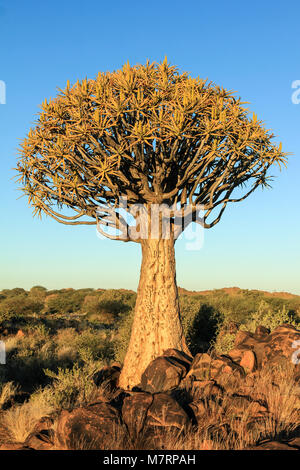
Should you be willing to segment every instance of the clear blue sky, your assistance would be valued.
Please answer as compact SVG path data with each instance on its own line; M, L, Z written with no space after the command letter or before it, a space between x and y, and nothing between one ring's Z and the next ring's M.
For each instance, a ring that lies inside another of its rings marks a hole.
M0 288L29 287L39 284L49 288L75 287L136 288L139 276L140 254L138 245L98 239L94 227L66 227L49 218L33 219L26 198L16 199L19 195L13 178L19 140L25 137L43 100L55 96L57 89L84 77L94 78L98 71L112 71L120 68L128 59L131 64L160 61L167 55L168 61L195 77L200 76L237 92L276 135L283 144L283 150L294 154L287 168L274 181L272 190L258 191L245 201L227 208L220 223L205 232L204 245L200 251L187 251L183 240L176 245L178 284L188 289L199 290L235 286L275 291L284 290L300 294L300 219L299 215L300 177L300 106L292 103L292 81L300 79L300 45L299 28L300 6L298 1L262 1L242 2L238 0L206 2L199 0L129 1L99 1L55 0L44 2L34 0L20 1L0 1L0 37L1 41L0 76L7 86L6 104L0 104L1 210L1 269Z

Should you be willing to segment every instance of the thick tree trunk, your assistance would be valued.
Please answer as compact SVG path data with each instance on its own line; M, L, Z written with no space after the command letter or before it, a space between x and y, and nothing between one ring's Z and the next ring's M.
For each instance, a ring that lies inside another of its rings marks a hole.
M130 389L140 383L142 373L153 359L161 355L167 348L174 348L190 354L184 337L180 316L177 285L176 281L174 239L152 239L142 240L142 261L140 278L137 295L134 319L129 346L125 359L119 382L121 388Z

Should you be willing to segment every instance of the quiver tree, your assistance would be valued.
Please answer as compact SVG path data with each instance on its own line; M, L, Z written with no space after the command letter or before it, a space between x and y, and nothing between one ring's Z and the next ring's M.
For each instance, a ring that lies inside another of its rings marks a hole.
M204 80L191 78L187 73L180 74L177 68L168 64L166 59L162 62L131 67L128 62L121 70L99 74L95 80L84 80L59 91L57 98L43 102L36 125L22 142L18 170L22 187L38 216L43 212L61 223L70 225L95 224L103 235L113 239L140 243L142 251L142 265L130 342L120 379L120 385L125 388L131 388L139 383L141 374L150 361L169 347L188 352L181 325L176 281L174 243L184 229L193 221L199 223L205 228L211 228L219 221L228 203L243 200L257 188L269 186L267 172L273 164L286 164L286 154L272 142L273 135L266 130L256 116L250 117L242 102L230 92ZM154 236L151 230L151 207L163 207ZM138 218L136 225L130 225L119 209L121 200L126 200L127 211ZM164 224L166 220L170 228L169 235L165 237ZM185 211L184 224L179 216L184 207ZM115 229L113 234L104 226ZM171 209L166 218L166 207Z

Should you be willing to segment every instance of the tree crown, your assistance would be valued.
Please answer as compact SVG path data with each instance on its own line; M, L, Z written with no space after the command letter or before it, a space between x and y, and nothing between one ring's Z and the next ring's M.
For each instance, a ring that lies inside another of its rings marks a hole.
M131 67L128 62L121 70L99 74L94 80L86 79L71 86L69 82L64 90L60 90L56 98L43 101L36 125L21 143L20 151L21 155L17 168L23 191L27 194L35 214L45 213L65 224L96 224L99 205L108 204L115 208L120 197L126 197L128 207L136 203L148 205L155 203L172 205L201 204L205 211L203 224L208 229L219 221L228 202L236 202L246 198L259 186L269 186L267 172L273 164L286 165L286 152L272 142L274 135L264 128L263 124L255 114L250 118L243 102L232 93L206 80L192 78L185 72L180 74L175 66L170 66L166 59L161 63L148 63ZM233 198L232 193L237 188L243 188L249 181L253 184L238 198ZM210 222L206 221L217 207L217 213ZM73 216L63 213L65 207L73 211Z

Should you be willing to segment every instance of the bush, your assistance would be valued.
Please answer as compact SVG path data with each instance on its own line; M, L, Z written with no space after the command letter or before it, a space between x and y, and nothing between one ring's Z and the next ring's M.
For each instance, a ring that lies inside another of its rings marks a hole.
M86 292L69 290L58 293L52 294L46 297L45 302L45 313L50 314L65 314L74 313L80 311L82 305L86 294Z
M97 388L93 381L92 377L102 366L101 362L93 362L89 360L81 367L77 362L71 369L65 369L59 368L58 372L56 373L50 370L45 370L45 374L53 380L52 385L47 387L45 391L48 397L49 404L56 409L65 409L69 410L75 407L89 403L97 393Z
M48 295L47 290L45 287L41 286L33 286L30 290L28 295L32 298L38 300L42 302L44 302L45 297Z
M1 301L0 306L0 321L4 321L9 319L13 319L25 316L31 314L36 314L40 313L43 307L43 303L37 300L30 299L26 296L22 295L17 295L19 296L8 297Z
M22 288L16 288L12 289L5 289L1 291L1 294L5 297L12 297L20 295L27 295L27 292Z
M121 363L123 363L128 348L134 316L134 308L129 313L123 314L120 320L114 340L114 350L115 360Z
M215 341L213 341L211 345L215 349L216 353L221 355L223 354L225 355L234 348L234 345L236 334L235 334L228 332L223 333L225 334L220 334L216 337Z
M113 344L110 340L109 332L103 331L93 331L92 329L88 329L79 334L76 340L76 346L79 354L82 354L84 352L89 354L92 360L96 361L101 360L107 362L109 362L114 359L114 351Z
M218 313L213 306L203 303L203 305L199 299L188 298L186 299L181 299L181 313L184 330L190 351L194 355L200 352L205 352L209 347L210 342L215 338L219 319Z
M244 325L240 328L254 333L257 326L261 325L273 331L276 327L286 323L292 325L297 326L299 322L293 313L294 312L289 311L284 304L282 308L274 309L266 301L262 300L259 305L258 309Z

